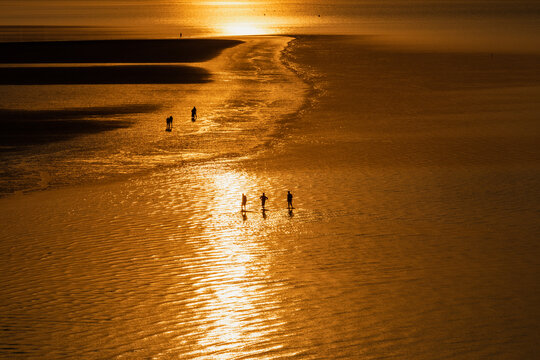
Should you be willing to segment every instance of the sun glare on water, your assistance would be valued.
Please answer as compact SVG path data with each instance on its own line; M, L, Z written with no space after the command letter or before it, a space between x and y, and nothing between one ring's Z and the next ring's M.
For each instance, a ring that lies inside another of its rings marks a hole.
M231 23L225 25L223 29L226 36L227 35L260 35L265 34L265 30L260 27L250 23Z

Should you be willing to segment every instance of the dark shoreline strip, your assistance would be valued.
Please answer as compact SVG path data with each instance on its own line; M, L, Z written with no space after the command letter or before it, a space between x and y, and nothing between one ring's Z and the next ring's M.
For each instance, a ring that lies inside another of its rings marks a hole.
M78 108L80 107L61 109L39 110L7 109L0 109L0 125L8 121L29 121L71 119L79 119L91 116L99 116L99 117L152 112L160 109L160 105L148 104L130 104L128 105L97 107L88 107Z
M128 65L124 66L92 66L70 67L0 67L0 85L49 85L68 84L72 85L79 84L170 84L205 83L211 81L209 72L204 69L197 67L174 65Z
M0 109L0 152L17 150L21 146L41 144L65 140L82 135L130 127L133 121L125 120L114 120L115 116L135 114L146 113L158 110L160 106L148 104L134 105L86 108L73 108L61 110L34 110Z
M215 57L224 49L238 45L243 42L238 40L216 39L180 39L172 40L162 39L160 40L101 40L79 41L29 42L14 42L0 43L0 63L131 63L163 63L186 62L202 62Z

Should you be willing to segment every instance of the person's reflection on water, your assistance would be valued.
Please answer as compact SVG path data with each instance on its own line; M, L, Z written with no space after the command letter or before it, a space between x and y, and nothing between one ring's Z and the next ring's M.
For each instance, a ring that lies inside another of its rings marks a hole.
M266 209L262 209L262 216L265 221L267 218Z
M243 211L242 214L242 218L244 223L247 219L247 212Z
M289 217L292 218L294 216L293 209L289 209L288 212Z
M243 193L242 193L241 210L241 211L245 212L246 210L247 198L245 194Z

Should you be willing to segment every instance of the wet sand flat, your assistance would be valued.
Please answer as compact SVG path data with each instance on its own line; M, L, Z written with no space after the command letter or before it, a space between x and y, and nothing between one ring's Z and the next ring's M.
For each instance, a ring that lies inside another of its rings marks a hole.
M120 40L0 43L0 63L11 63L7 66L0 67L0 85L7 86L89 85L148 84L198 84L211 82L211 72L201 67L162 63L195 62L203 62L215 57L223 50L241 44L241 40L223 39L189 39L187 40ZM147 113L160 108L160 104L146 105L122 104L106 108L93 106L87 108L45 110L0 108L0 147L2 151L12 151L24 146L61 141L77 136L128 127L132 124L131 120L110 119L118 115ZM44 64L57 63L53 66L26 66L29 64ZM57 65L67 63L82 63L78 66L67 66ZM23 62L25 66L13 66ZM100 65L91 65L87 63L100 63Z
M195 123L183 118L172 133L164 133L162 123L141 113L135 138L109 132L100 134L101 141L111 138L106 156L127 150L122 136L136 143L145 155L137 166L169 156L171 161L145 172L92 185L79 183L53 188L44 177L41 191L21 193L0 199L0 272L0 311L4 335L1 349L7 357L58 359L147 358L236 358L459 359L484 358L505 360L534 358L538 351L537 335L540 331L539 241L540 168L537 96L540 88L533 56L492 57L488 54L420 53L374 49L371 43L352 44L348 38L293 40L283 60L311 87L289 87L284 94L279 93L289 79L273 62L287 40L256 40L229 50L207 67L216 75L216 82L187 87L180 97L175 87L170 98L182 109L194 103L212 104ZM94 166L114 166L97 155L75 169L88 177ZM286 113L286 99L305 96L306 101ZM240 213L241 193L248 194L248 212ZM286 191L294 193L294 211L287 211ZM269 212L261 212L259 197L265 190ZM77 163L72 158L61 160L72 167ZM168 89L156 88L161 97Z
M41 174L51 174L49 185L72 184L73 177L94 181L135 171L146 171L150 168L177 166L177 161L189 161L242 154L266 143L277 128L276 122L291 113L291 105L302 102L302 97L289 97L291 93L301 93L294 84L301 82L293 74L283 72L284 67L277 58L280 50L290 38L263 37L248 39L236 47L230 48L214 59L198 64L212 74L213 81L200 84L140 84L0 86L1 97L4 104L2 114L11 130L18 130L18 143L23 144L34 135L44 140L53 139L59 123L67 126L69 130L87 128L86 121L98 126L103 122L120 125L105 132L87 132L86 136L68 137L62 142L43 142L37 147L10 147L5 159L3 190L8 192L36 187L32 183L37 178L40 184ZM173 133L165 132L165 118L175 116ZM195 104L199 110L199 120L191 122L191 109ZM262 114L269 114L270 121L260 121ZM33 124L41 130L32 131Z

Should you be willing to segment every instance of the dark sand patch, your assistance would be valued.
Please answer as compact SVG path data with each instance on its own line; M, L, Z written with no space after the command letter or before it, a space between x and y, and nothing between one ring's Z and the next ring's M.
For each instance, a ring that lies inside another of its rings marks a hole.
M197 67L174 65L129 65L125 66L93 66L59 67L12 67L0 68L0 85L30 85L79 84L171 84L194 83L205 83L210 81L210 73L204 69Z
M160 107L155 105L130 105L121 106L86 108L76 108L60 110L34 110L0 109L0 151L16 150L21 146L41 144L70 139L77 136L128 127L131 125L132 121L109 119L115 116L152 112ZM98 120L95 118L106 118L110 118L105 120Z
M33 42L18 42L0 43L0 63L163 63L186 62L200 62L208 60L216 56L224 49L238 45L243 42L238 40L214 39L179 39L171 40L161 39L159 40L103 40L81 41Z

